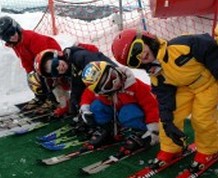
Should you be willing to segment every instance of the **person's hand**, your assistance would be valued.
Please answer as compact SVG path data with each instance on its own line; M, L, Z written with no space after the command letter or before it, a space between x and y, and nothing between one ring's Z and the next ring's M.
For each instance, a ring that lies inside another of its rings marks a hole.
M55 109L53 113L55 117L60 117L68 113L69 110L68 105L64 107L63 108L59 107Z
M85 125L89 126L93 126L94 124L94 116L92 112L88 111L83 111L85 112L80 113L79 120L79 122L83 122Z
M166 134L169 138L171 138L174 143L180 146L184 147L184 143L187 138L187 136L179 129L172 123L174 122L163 122L163 127Z
M159 142L159 132L158 123L156 122L152 123L150 123L145 126L147 126L147 130L141 137L144 141L148 142L148 144L152 146L158 144Z
M90 129L91 128L95 125L94 122L94 117L92 112L88 111L83 111L85 112L80 112L78 118L78 120L76 124L75 129L78 133L83 132L83 133L86 132L88 133Z
M77 117L79 112L79 108L78 105L72 104L70 107L70 109L69 114L73 117Z

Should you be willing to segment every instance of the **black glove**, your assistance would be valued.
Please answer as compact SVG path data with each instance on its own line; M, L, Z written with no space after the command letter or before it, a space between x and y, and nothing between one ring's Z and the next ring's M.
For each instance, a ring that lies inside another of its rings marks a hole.
M77 105L72 104L70 107L70 112L69 112L71 116L72 114L72 117L76 117L78 114L79 113L79 109Z
M94 120L94 116L92 112L88 111L84 111L86 112L82 112L80 115L78 120L80 121L78 122L83 122L85 125L90 126L94 126L95 124Z
M92 129L95 125L93 113L89 111L90 112L85 111L87 112L83 112L79 114L78 121L76 122L75 129L78 133L84 133L88 134L88 135L92 133L93 130Z
M174 143L180 146L184 147L184 142L187 138L187 136L179 129L172 123L174 122L163 122L163 127L165 132L167 136L171 138Z

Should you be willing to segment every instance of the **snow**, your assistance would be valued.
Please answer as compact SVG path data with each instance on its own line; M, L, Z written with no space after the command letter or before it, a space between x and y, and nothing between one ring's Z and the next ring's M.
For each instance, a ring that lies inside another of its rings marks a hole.
M0 57L0 115L6 113L11 112L16 109L13 105L19 103L27 101L35 97L28 87L26 79L26 74L20 63L20 61L12 49L8 48L4 46L4 42L0 41L0 52L1 50ZM35 13L13 14L7 14L0 11L0 16L8 15L15 19L24 29L31 29L31 30L35 27L37 23L43 14L39 12ZM72 42L76 40L71 37L71 36L63 34L58 34L57 36L53 36L59 43L62 48L69 46L71 46ZM143 82L149 83L149 79L146 73L142 71L137 70L133 70L136 76L140 78Z

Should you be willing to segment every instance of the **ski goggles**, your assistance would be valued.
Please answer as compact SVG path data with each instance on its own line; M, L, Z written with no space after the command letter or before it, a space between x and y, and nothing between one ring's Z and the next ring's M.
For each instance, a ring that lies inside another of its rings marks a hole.
M15 27L12 26L6 30L0 37L3 41L7 42L10 41L10 38L15 35L16 31L17 31Z
M99 83L96 88L96 93L101 94L108 94L112 93L116 91L120 88L121 84L120 85L121 81L121 80L119 72L115 69L110 67L107 72L103 74L102 78L100 79Z
M138 68L140 66L141 62L141 57L144 51L144 43L142 39L140 38L136 38L132 43L130 47L130 48L127 59L127 64L129 67Z
M57 68L58 67L60 63L58 58L58 54L55 52L53 56L52 62L51 65L51 76L54 77L58 77L59 76L59 72Z

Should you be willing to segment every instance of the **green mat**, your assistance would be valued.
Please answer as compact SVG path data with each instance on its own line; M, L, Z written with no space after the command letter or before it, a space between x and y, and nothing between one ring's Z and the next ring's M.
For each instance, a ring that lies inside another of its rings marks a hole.
M102 172L91 176L85 175L80 172L80 168L105 158L107 156L114 153L118 150L118 147L108 148L110 149L89 154L70 160L60 164L51 166L47 166L40 164L37 160L69 152L77 148L70 148L66 150L58 151L49 151L44 149L35 143L37 136L41 136L65 124L66 123L60 122L54 122L50 124L50 125L33 132L25 135L15 136L11 136L4 138L0 138L0 178L78 178L82 177L93 178L124 178L138 170L144 167L149 159L154 158L159 148L156 146L149 150L145 152L140 153L119 163L114 165ZM153 177L162 178L173 178L190 163L191 158L192 159L193 155L188 158L183 159L179 164L176 164L164 171ZM208 178L218 178L218 165L216 164L201 177ZM185 132L190 136L190 142L193 138L193 134L189 120L186 123L186 128Z

